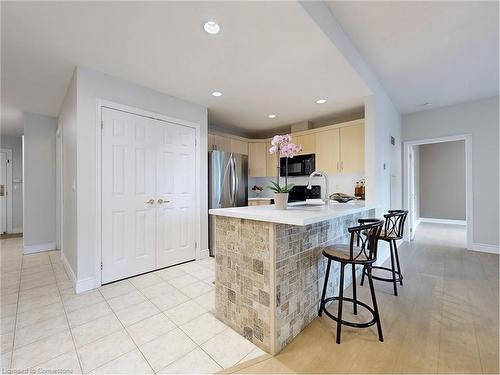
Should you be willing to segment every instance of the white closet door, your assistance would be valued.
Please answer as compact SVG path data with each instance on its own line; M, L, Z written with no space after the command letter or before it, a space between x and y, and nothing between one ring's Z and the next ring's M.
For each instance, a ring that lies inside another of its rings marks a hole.
M158 139L160 143L157 160L158 164L157 173L157 198L166 202L158 205L157 257L158 268L164 267L195 259L195 232L197 224L195 214L195 132L193 128L168 123L158 126Z
M0 216L1 214L0 221L0 233L6 233L7 229L7 154L4 152L0 152ZM8 192L9 195L11 192Z
M115 110L104 108L102 112L103 125L102 138L102 259L103 263L102 284L150 271L156 268L156 178L157 126L151 119ZM148 203L151 199L153 203Z

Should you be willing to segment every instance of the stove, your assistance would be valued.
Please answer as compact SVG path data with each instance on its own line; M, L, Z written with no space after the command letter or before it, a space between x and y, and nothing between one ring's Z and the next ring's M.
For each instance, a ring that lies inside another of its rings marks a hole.
M312 189L307 189L307 185L295 185L291 191L290 190L288 202L297 202L304 201L307 199L321 199L321 185L312 185Z

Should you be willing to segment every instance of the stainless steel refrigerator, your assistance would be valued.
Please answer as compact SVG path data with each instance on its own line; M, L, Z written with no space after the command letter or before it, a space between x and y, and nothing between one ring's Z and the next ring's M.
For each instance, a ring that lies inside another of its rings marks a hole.
M209 208L221 208L247 206L248 202L248 156L229 152L219 151L209 151ZM214 256L214 231L215 229L213 224L214 218L210 216L209 221L209 233L210 255Z

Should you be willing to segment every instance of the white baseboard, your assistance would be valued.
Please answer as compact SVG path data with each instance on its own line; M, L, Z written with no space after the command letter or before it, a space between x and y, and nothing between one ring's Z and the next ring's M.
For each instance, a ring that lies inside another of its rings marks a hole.
M10 233L14 234L23 233L23 228L21 227L19 228L13 228L11 232Z
M209 257L209 249L207 248L208 249L200 250L199 255L199 260L204 259Z
M417 223L429 223L446 224L457 225L461 225L465 226L467 224L466 220L457 220L445 219L425 218L419 218Z
M34 245L24 245L23 249L23 253L26 254L32 254L45 251L55 250L56 248L56 244L55 242L51 242L49 243L40 244Z
M61 259L65 269L68 275L71 280L74 289L77 294L80 293L91 290L96 288L95 279L94 277L85 278L85 279L78 280L66 257L65 257L64 253L61 253Z
M481 252L491 253L495 254L499 254L500 253L499 248L499 246L495 245L484 244L476 243L472 243L472 245L469 249L469 250Z

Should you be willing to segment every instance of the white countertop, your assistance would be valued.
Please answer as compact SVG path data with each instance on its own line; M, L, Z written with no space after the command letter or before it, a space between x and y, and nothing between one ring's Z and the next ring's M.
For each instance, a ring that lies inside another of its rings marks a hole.
M357 201L345 203L339 203L332 201L329 208L324 205L301 206L300 203L290 203L287 210L279 210L275 209L274 205L252 206L210 209L209 214L213 215L239 218L285 224L301 226L307 225L367 210L376 208L378 205L370 205L363 202Z
M274 198L268 197L250 197L249 196L248 201L269 201Z

